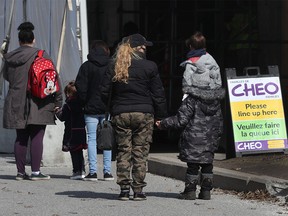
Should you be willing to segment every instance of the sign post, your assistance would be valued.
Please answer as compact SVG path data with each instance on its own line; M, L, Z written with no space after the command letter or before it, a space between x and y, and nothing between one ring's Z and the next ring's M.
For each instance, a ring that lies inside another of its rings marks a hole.
M251 154L273 152L282 152L286 153L288 146L284 112L282 98L278 67L276 66L268 66L268 70L269 74L261 75L259 68L252 67L257 71L257 74L252 76L248 74L248 67L246 72L246 76L236 76L236 70L233 68L227 68L226 71L229 97L230 103L235 150L237 158L243 154Z

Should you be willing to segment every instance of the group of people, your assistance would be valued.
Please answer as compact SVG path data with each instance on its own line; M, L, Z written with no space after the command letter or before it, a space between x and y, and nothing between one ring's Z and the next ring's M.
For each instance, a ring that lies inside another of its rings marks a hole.
M103 40L96 40L92 42L86 62L81 65L75 81L70 81L63 90L66 98L64 105L62 103L62 89L54 94L43 99L36 98L26 93L29 69L39 49L33 47L35 42L33 31L34 27L32 23L24 22L18 28L19 48L5 54L4 77L9 83L9 90L5 100L3 118L3 127L9 129L16 129L16 138L14 149L17 171L16 180L23 180L28 179L35 180L50 179L49 175L44 174L39 170L43 151L43 141L46 125L55 124L55 116L65 124L65 128L61 150L70 152L73 169L72 179L81 179L89 181L96 181L98 177L96 130L97 126L105 117L105 111L109 110L113 127L115 131L117 147L117 160L116 165L117 183L120 187L119 200L129 200L131 189L133 193L133 200L147 200L143 188L147 185L145 181L148 155L155 125L160 129L182 129L179 144L179 159L187 163L187 168L184 191L180 194L179 198L192 200L196 199L196 186L200 183L201 189L198 198L208 200L212 197L210 193L213 186L213 165L214 153L218 146L223 129L223 121L221 112L220 101L225 97L225 92L222 86L220 70L215 60L206 50L206 40L201 32L197 32L187 39L186 44L189 49L187 60L180 64L185 68L182 85L184 95L179 109L176 115L168 117L165 94L156 63L146 59L146 49L154 44L138 33L126 36L119 43L111 59L108 45ZM103 151L103 180L114 180L111 170L112 151ZM31 141L31 166L32 172L30 176L25 172L26 155L29 137ZM83 153L84 149L88 149L89 172L86 176ZM110 99L110 106L106 107ZM46 59L50 57L45 53Z

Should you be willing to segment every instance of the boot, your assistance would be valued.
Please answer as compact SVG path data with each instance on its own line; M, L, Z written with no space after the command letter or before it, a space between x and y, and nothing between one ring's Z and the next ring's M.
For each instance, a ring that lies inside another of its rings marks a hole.
M186 174L185 183L185 187L184 192L180 193L179 199L191 200L195 200L196 198L196 188L198 181L199 176L197 175L192 175Z
M213 174L209 174L211 173L207 174L201 174L201 179L200 184L201 188L200 192L198 196L199 199L208 200L212 199L211 198L211 194L210 191L212 190L213 180Z

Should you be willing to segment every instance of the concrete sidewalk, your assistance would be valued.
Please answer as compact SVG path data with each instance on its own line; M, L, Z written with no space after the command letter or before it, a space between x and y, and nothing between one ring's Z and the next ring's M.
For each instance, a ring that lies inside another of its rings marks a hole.
M273 169L273 176L277 175L277 170L274 169L273 162L266 163L266 168L267 174L262 170L260 166L265 166L265 162L261 161L262 163L257 162L259 166L253 164L256 156L252 156L246 160L235 158L237 159L232 160L234 164L239 163L243 166L251 167L254 169L247 172L243 168L243 172L239 167L239 171L231 169L231 162L229 160L225 160L225 154L219 154L219 153L215 155L214 172L214 187L223 189L241 191L246 191L267 190L271 195L280 196L285 198L288 194L288 180L281 178L274 177L269 175L269 169L267 168ZM150 173L173 178L184 181L186 169L187 168L186 163L181 162L177 157L178 153L151 153L149 157L148 164L148 169ZM279 177L280 175L282 170L279 170ZM288 162L287 164L284 165L288 167Z

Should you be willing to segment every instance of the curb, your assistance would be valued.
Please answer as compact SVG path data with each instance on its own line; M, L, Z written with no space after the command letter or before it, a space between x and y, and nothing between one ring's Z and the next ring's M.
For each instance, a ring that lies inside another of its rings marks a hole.
M244 192L260 190L267 190L271 195L280 196L288 196L288 181L283 179L276 178L268 176L259 176L247 173L216 167L214 167L214 187L226 190L244 191ZM148 172L153 174L172 178L183 181L185 180L186 168L187 168L186 164L177 159L175 155L151 154L148 159Z

